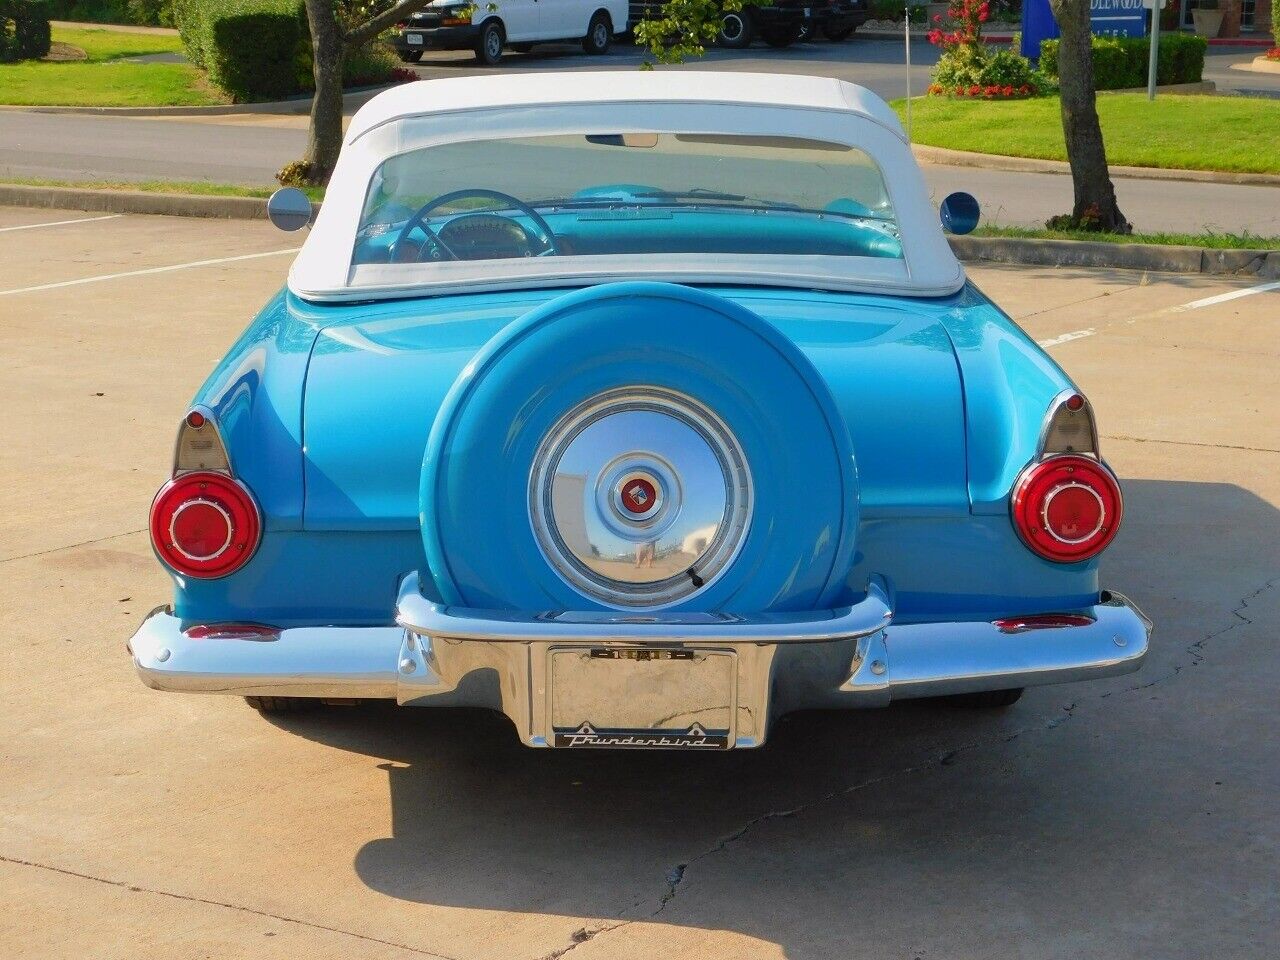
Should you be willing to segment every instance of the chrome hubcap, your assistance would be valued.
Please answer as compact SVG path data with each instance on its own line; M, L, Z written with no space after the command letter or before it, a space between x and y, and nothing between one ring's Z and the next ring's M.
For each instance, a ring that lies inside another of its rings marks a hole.
M547 433L536 455L530 483L530 515L535 536L548 563L576 590L603 603L629 607L658 607L678 602L706 588L727 568L744 541L752 509L752 484L742 449L722 420L689 397L654 388L632 387L605 392L569 412Z

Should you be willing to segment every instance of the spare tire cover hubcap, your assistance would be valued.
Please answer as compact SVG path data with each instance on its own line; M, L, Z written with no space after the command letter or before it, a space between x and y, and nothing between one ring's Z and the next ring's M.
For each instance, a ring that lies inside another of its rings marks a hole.
M653 387L624 387L592 397L562 417L547 434L535 455L529 490L530 516L539 547L549 564L574 588L609 605L652 607L684 600L710 585L737 555L748 529L752 508L752 481L741 446L726 425L710 410L688 396Z

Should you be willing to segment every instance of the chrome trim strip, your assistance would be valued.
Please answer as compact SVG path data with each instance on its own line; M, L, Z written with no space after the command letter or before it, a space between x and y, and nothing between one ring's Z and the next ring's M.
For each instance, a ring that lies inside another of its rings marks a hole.
M204 471L220 473L230 476L235 475L227 447L217 420L212 410L203 404L195 404L189 408L183 416L175 440L171 480L185 473ZM189 434L202 434L207 431L209 435L209 463L202 460L194 462L184 458L184 441ZM198 413L204 417L204 423L199 427L191 427L186 420L192 413Z
M885 628L892 619L892 603L887 583L877 576L870 579L865 599L852 606L800 614L763 614L748 616L719 613L629 613L621 611L551 611L533 614L443 606L426 599L420 592L417 572L402 579L397 602L396 622L414 634L458 640L525 643L538 642L654 643L659 642L708 643L819 643L860 638Z
M1038 435L1036 460L1043 460L1049 456L1061 454L1072 454L1091 457L1100 460L1100 446L1096 420L1091 403L1083 393L1073 388L1069 388L1056 395L1049 405ZM1061 411L1073 415L1082 414L1087 418L1090 435L1090 448L1083 450L1049 450L1048 446L1055 422ZM1078 411L1071 411L1066 406L1069 399L1077 394L1083 401L1083 407Z

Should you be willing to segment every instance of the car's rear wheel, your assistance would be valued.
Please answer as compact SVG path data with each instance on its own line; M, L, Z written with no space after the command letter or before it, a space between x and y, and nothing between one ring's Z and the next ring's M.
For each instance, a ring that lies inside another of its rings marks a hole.
M755 31L754 20L749 9L744 9L740 11L725 13L722 19L721 28L718 35L718 46L730 49L743 49L750 46L754 38Z
M789 47L800 37L801 27L798 23L793 25L778 26L766 28L761 33L762 39L771 47L779 49Z
M402 62L409 63L416 63L420 61L423 55L422 51L416 50L401 50L396 53Z
M425 452L420 497L424 550L437 592L446 605L525 611L611 609L752 612L825 610L846 594L857 526L857 477L849 434L830 390L802 351L776 328L737 303L690 287L652 283L613 283L565 295L536 308L495 335L461 374L438 411Z
M501 61L505 38L501 24L492 20L483 25L476 43L475 54L477 61L486 66L495 66Z
M248 696L244 698L247 704L263 714L273 714L294 713L303 711L313 708L318 701L312 698L267 696Z
M956 695L940 699L956 706L973 709L1002 709L1011 706L1019 701L1024 692L1024 687L1004 690L985 691Z
M602 55L608 52L610 45L612 33L611 23L607 14L602 11L597 11L591 19L587 33L583 40L583 47L586 54L591 55Z
M823 34L830 42L840 42L845 40L855 32L857 26L851 25L841 26L837 26L833 24L829 24L823 27Z

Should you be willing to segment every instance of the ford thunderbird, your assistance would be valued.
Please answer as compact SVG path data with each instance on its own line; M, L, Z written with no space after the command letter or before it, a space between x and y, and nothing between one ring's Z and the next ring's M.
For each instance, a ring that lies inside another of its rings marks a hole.
M310 229L287 279L180 413L173 466L149 512L153 550L176 584L173 602L152 612L129 642L142 682L157 690L239 695L264 712L324 701L391 700L406 706L472 706L502 711L529 747L726 749L763 745L775 719L794 709L881 706L905 698L944 697L969 706L1008 707L1028 687L1136 671L1146 655L1151 625L1127 598L1101 585L1098 564L1124 518L1120 486L1101 455L1093 407L1065 373L966 277L943 232L973 229L977 203L961 193L934 207L896 115L868 90L836 80L742 74L632 72L445 79L402 86L375 97L354 116L319 215L298 191L281 191L268 206L278 226Z

